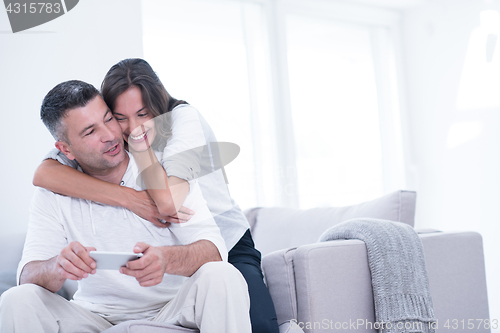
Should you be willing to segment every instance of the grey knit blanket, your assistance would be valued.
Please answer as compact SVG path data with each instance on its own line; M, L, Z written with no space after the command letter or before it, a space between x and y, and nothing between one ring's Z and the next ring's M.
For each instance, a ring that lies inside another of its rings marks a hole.
M429 289L429 285L422 245L418 236L412 227L403 223L373 219L355 219L341 223L330 228L321 235L319 241L326 241L338 239L358 239L363 241L366 245L371 276L375 308L375 318L380 328L379 333L412 332L432 333L436 331L433 327L436 320Z

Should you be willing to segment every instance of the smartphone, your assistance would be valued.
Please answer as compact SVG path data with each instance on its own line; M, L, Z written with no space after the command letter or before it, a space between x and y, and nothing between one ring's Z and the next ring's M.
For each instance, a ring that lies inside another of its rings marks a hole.
M118 270L122 267L126 265L127 262L139 259L144 255L141 253L114 252L96 251L90 251L89 254L92 259L96 262L96 269L109 270Z

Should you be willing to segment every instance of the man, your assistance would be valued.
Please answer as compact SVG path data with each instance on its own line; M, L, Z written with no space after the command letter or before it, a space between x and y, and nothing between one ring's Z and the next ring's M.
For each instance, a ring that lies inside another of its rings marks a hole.
M134 319L149 319L199 329L203 332L250 332L249 301L247 286L242 276L233 266L221 260L227 260L227 249L211 215L196 211L199 216L182 225L176 224L166 229L159 228L122 208L103 205L86 200L62 196L37 187L32 203L27 239L18 271L19 286L9 290L0 298L0 332L100 332L123 321ZM68 81L58 85L47 94L41 108L42 119L56 140L56 147L69 158L77 160L83 172L102 180L135 188L137 168L131 156L125 151L120 127L98 92L92 85L79 81ZM142 257L117 271L96 270L96 265L88 253L96 249L102 251L114 251L144 253ZM60 289L66 279L79 280L79 289L70 303L54 293Z

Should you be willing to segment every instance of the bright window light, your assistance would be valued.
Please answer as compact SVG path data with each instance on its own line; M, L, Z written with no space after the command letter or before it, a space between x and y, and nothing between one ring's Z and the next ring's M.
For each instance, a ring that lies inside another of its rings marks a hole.
M297 152L297 173L299 185L299 197L301 208L315 207L319 205L330 206L348 205L371 199L383 194L381 160L381 147L375 78L372 56L370 30L366 28L342 25L332 21L293 15L287 15L287 31L288 59L294 129Z
M213 129L218 141L226 141L235 143L241 147L240 155L225 168L232 196L242 207L257 206L255 179L255 172L247 63L247 52L245 44L243 7L240 2L188 0L177 1L143 0L144 57L158 74L169 93L176 98L185 100L198 109Z
M304 209L319 206L338 206L354 204L381 196L397 182L389 180L402 173L403 163L393 163L398 157L393 146L401 140L399 132L399 106L392 102L397 96L395 74L388 70L394 63L389 25L360 21L358 17L374 17L346 9L341 22L325 14L339 14L328 6L323 8L315 2L301 2L308 10L299 10L291 3L260 0L143 0L144 56L158 73L167 90L176 98L184 99L197 108L212 127L218 140L236 143L241 147L240 155L226 167L231 194L241 207L286 205ZM348 24L350 15L358 18Z
M473 140L479 137L483 130L483 126L482 122L474 121L469 122L459 122L452 124L452 125L448 133L447 142L447 146L450 148L454 148Z
M497 52L500 32L500 16L498 12L494 10L488 10L481 12L480 17L481 25L472 31L470 36L457 96L457 110L471 110L495 108L500 106L500 63L500 52Z

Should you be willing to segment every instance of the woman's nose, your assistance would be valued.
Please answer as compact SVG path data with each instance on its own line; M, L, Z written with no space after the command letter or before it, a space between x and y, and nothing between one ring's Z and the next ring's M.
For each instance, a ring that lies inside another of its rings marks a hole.
M141 123L136 121L137 120L131 119L129 122L129 129L128 127L129 133L127 134L132 135L136 135L140 134L141 130L140 127Z

